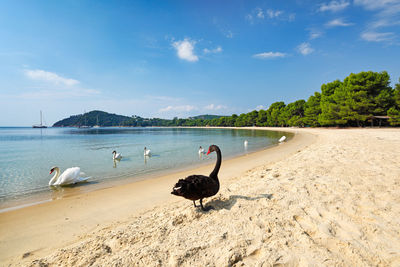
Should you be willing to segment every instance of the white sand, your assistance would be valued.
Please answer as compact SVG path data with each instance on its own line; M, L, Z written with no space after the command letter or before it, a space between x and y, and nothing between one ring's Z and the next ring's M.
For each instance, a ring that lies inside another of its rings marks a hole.
M400 266L400 129L292 129L300 133L295 139L276 148L223 163L220 176L221 190L216 196L205 200L206 205L213 205L215 209L208 212L195 209L190 201L168 195L173 184L164 183L154 188L160 196L153 201L136 208L130 207L129 192L123 193L126 188L133 190L135 184L111 189L53 202L0 215L0 246L2 265L65 266L274 266L282 265L293 266ZM74 214L68 207L93 204L106 196L110 198L100 203L98 215L87 206L87 211L77 208ZM203 174L210 173L212 165L195 170ZM32 233L46 230L50 233L39 238ZM21 219L29 220L32 215L32 223L25 229ZM48 221L56 207L62 210L53 214L55 222ZM34 216L41 210L44 217L43 221ZM58 234L62 241L50 243L54 238ZM310 138L309 132L318 137ZM75 227L67 228L69 222ZM91 227L97 222L99 226ZM171 176L167 182L173 181Z

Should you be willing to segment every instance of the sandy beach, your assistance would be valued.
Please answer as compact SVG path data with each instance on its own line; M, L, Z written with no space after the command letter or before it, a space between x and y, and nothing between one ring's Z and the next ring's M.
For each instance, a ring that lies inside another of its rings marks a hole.
M290 141L269 149L232 159L223 161L219 175L221 188L218 194L204 201L205 205L212 205L215 209L205 212L193 207L192 202L169 194L173 185L178 179L191 174L210 174L214 164L191 170L69 197L0 214L0 266L280 266L400 266L400 129L321 129L271 128L295 133L295 137Z

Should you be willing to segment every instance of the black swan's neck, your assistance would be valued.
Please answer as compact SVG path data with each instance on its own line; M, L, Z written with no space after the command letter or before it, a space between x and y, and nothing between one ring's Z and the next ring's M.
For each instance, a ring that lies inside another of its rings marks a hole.
M217 146L215 150L217 154L217 161L214 169L209 176L214 179L217 179L218 181L218 177L217 177L221 164L221 162L222 158L220 149Z

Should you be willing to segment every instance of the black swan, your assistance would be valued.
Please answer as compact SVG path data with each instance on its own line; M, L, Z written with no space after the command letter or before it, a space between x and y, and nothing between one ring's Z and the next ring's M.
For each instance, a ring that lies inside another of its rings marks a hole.
M218 174L221 164L222 157L221 156L221 152L218 146L214 145L210 145L207 155L215 151L217 154L217 161L214 169L209 176L199 175L192 175L178 181L173 188L172 194L183 197L187 199L193 200L194 206L197 207L195 201L200 199L200 206L203 211L207 211L214 207L210 206L204 209L202 202L203 198L210 197L216 194L219 190L220 185L218 178Z

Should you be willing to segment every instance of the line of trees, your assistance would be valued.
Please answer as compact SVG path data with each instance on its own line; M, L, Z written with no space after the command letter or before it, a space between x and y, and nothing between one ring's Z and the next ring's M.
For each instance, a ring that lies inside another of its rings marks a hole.
M209 120L174 119L172 126L235 126L239 127L246 126L279 126L283 127L290 126L309 127L330 126L356 126L360 127L370 125L372 120L381 120L393 126L400 126L400 78L394 89L390 85L390 77L386 71L380 72L381 73L369 71L355 74L351 74L342 81L338 80L325 84L321 85L321 92L316 92L309 97L307 101L302 99L286 105L283 101L272 103L267 110L256 110L238 115L226 116Z
M356 126L360 127L369 125L375 121L380 123L384 121L384 125L400 126L400 79L393 89L390 85L390 77L386 71L380 73L369 71L351 74L342 81L338 80L321 85L321 92L316 92L306 101L302 99L288 104L281 101L271 104L267 110L256 110L238 115L234 114L230 116L202 115L185 119L176 117L171 120L156 118L143 118L139 116L128 117L99 111L93 111L61 120L53 125L57 127L78 127L83 125L92 126L96 125L105 126L132 126L136 127L155 126L234 126L238 127L247 126L279 126L283 127L290 126L306 127L333 126Z

